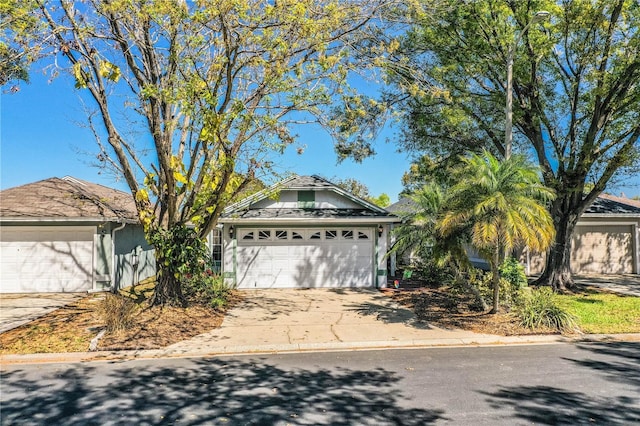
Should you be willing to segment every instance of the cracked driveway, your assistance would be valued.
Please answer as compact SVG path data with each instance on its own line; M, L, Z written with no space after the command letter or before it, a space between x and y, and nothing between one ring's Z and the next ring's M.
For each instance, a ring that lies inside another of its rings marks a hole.
M298 345L302 348L311 348L332 343L362 343L364 347L374 342L417 341L428 339L450 339L467 338L475 333L459 330L445 330L417 320L411 311L396 304L391 297L372 289L271 289L243 291L244 300L228 312L220 328L168 347L166 351L176 354L198 351L209 351L213 353L231 348L246 349L252 347L269 348L274 351L284 346ZM491 335L474 334L478 337L487 337Z

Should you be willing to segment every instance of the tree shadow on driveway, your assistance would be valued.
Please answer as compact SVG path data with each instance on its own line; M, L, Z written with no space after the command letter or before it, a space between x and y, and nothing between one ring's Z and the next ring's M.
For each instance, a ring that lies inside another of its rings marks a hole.
M3 424L63 424L67 425L104 424L293 424L372 424L423 425L444 419L442 411L412 407L400 389L400 378L396 373L379 368L373 370L280 368L258 359L241 360L199 359L195 360L161 360L148 367L140 361L118 364L66 365L41 376L28 368L2 373L3 393L2 412Z

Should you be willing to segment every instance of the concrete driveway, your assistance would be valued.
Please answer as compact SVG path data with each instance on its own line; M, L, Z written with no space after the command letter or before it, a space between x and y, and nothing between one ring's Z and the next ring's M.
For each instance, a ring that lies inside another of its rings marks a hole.
M7 331L34 320L77 299L86 295L86 293L40 293L36 294L0 294L0 333Z
M633 296L640 297L640 275L636 274L618 274L612 275L591 274L587 275L574 275L574 281L579 284L596 286L616 293Z
M391 297L375 290L329 289L270 289L242 291L244 300L228 312L220 328L185 341L167 347L165 352L175 355L191 353L224 353L262 351L331 349L350 348L387 347L432 344L461 344L477 342L491 342L499 340L499 336L479 334L461 330L439 328L417 320L411 311L394 303Z

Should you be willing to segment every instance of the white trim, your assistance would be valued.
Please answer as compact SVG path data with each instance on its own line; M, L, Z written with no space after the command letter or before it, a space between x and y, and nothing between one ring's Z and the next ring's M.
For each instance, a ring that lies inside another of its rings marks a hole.
M580 218L635 218L640 219L640 214L636 213L583 213Z
M634 268L635 266L634 274L640 274L640 230L638 224L634 224L632 227L632 231L635 235L633 239L633 255L635 259L635 263Z
M590 222L581 221L576 224L576 226L617 226L615 225L624 226L629 226L636 225L639 223L637 222L618 222L614 221Z
M265 218L261 219L253 218L249 219L237 218L221 218L218 223L231 224L236 224L262 226L267 226L264 224L304 226L303 224L312 225L324 226L324 224L342 224L347 225L354 224L354 226L362 226L369 225L374 226L383 223L401 223L400 218L386 217L370 217L362 218L358 217L334 218L318 218L305 217L301 218Z

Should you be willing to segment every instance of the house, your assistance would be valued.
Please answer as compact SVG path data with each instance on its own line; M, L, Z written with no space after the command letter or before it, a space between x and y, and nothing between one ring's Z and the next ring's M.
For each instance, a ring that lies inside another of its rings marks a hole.
M153 251L145 240L131 195L126 193L70 177L48 179L0 191L0 293L65 292L98 291L111 288L120 288L128 286L155 273L155 263Z
M607 194L601 194L586 210L578 221L572 240L571 250L571 269L573 273L578 274L598 273L603 274L640 274L640 202ZM545 258L543 254L528 253L526 249L520 258L525 267L527 274L540 274L544 268ZM411 212L413 204L410 199L403 199L386 209L396 214ZM472 249L468 253L474 265L483 262Z
M601 194L585 211L578 221L572 240L571 251L571 269L573 273L580 274L596 273L601 274L640 274L640 202L623 197L619 197L608 194ZM544 256L533 254L523 258L525 266L530 274L537 274L542 272L545 260Z
M222 253L222 268L226 282L241 288L374 287L387 285L387 254L390 225L400 221L398 217L377 206L358 198L319 176L299 176L295 175L226 208L220 220L219 249L215 247L215 236L213 253Z

